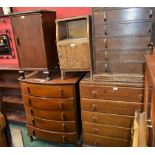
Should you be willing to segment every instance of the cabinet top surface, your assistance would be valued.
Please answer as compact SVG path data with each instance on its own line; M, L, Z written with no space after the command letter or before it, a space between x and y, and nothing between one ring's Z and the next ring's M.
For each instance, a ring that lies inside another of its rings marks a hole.
M19 12L15 13L11 13L10 16L18 15L27 14L41 13L49 12L52 13L56 13L56 11L48 10L30 10L32 11Z
M53 75L51 80L47 80L47 76L44 74L40 72L32 72L34 73L29 73L31 74L27 75L25 79L22 79L19 81L29 83L41 84L45 84L49 85L52 84L50 85L57 84L75 84L81 80L81 78L85 75L83 74L71 74L65 75L64 80L61 79L61 75L58 73L54 75Z

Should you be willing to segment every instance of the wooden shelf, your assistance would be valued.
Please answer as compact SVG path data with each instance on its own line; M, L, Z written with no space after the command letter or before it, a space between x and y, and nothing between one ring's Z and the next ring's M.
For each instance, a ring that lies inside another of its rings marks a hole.
M19 97L13 96L3 96L2 100L3 98L3 102L15 104L23 104L22 101L23 100Z
M26 114L24 112L16 111L8 110L6 113L8 121L13 122L19 123L23 123L26 124Z

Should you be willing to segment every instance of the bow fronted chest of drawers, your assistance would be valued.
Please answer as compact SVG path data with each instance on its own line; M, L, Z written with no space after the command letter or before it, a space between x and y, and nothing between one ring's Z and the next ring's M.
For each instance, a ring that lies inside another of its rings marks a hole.
M27 122L28 134L31 140L35 137L49 141L53 142L68 143L75 144L79 144L80 134L80 127L79 123L80 119L79 112L79 106L78 83L82 76L70 76L65 80L61 80L61 77L58 75L55 76L53 80L47 81L45 76L44 78L37 74L25 79L21 81L22 98L24 104L27 117Z

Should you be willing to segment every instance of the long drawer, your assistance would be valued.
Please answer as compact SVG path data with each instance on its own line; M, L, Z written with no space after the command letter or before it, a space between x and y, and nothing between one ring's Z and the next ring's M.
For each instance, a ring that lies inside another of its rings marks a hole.
M92 85L80 85L80 89L81 97L86 98L102 99L111 100L125 101L136 102L143 102L143 95L144 89L142 88L125 87L108 86Z
M83 136L83 143L89 145L97 146L110 147L125 147L129 146L129 141L116 138L109 137L103 136L101 136L89 134L84 133Z
M33 117L29 115L27 115L27 123L31 125L39 128L48 130L52 131L63 132L75 132L75 121L56 121L43 119L35 117Z
M131 129L129 128L116 127L107 125L99 124L87 123L83 122L85 123L82 123L83 132L85 133L98 135L103 136L111 137L116 138L128 140L130 140L131 136Z
M73 132L71 133L55 132L53 132L41 129L28 125L27 124L28 131L30 136L34 136L45 140L54 142L67 143L76 143L76 133Z
M24 83L22 81L21 86L22 94L25 94L35 96L45 97L62 98L71 98L75 96L75 90L74 86L68 85L40 85L38 84Z
M106 22L106 23L111 22L129 21L138 20L151 20L152 16L153 18L152 14L154 13L154 9L150 8L120 8L114 7L116 8L94 8L93 10L94 18L94 22L97 26L97 24L102 24Z
M143 75L145 71L145 63L143 62L137 62L139 61L135 62L137 61L133 62L135 61L128 62L128 60L125 61L127 62L123 61L125 62L111 61L106 61L102 60L104 61L96 61L96 73L100 74L101 73L127 73L138 74Z
M131 35L140 36L150 36L151 34L152 27L150 26L152 26L152 22L128 22L126 23L118 23L108 24L104 24L96 25L95 28L95 36L102 36L107 37L107 36L109 37L114 36L112 37L119 36L127 36Z
M45 110L73 110L74 108L74 104L75 100L74 99L70 99L56 98L50 98L36 97L28 95L22 95L22 97L23 101L26 106L30 106L34 108Z
M96 37L95 40L95 51L98 50L121 50L119 49L124 50L137 50L148 49L148 45L150 44L150 37L137 37L133 36L127 37L120 37L110 38L106 38L103 36L101 37Z
M133 119L135 119L131 116L121 115L114 114L104 113L94 112L82 111L82 121L84 122L93 123L100 124L111 125L121 127L127 128L131 128L133 123Z
M27 114L32 116L44 119L52 120L63 121L74 121L75 119L75 112L73 111L59 111L43 110L37 109L25 106L25 110Z
M143 104L142 103L130 102L116 101L108 100L92 99L82 98L81 101L81 109L84 111L99 112L115 114L126 115L133 116L135 112L135 110L140 109L142 110L143 106Z

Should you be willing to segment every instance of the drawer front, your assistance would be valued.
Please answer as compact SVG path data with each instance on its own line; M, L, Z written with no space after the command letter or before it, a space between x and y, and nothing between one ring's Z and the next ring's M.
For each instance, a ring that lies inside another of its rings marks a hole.
M134 117L130 116L122 115L112 114L106 113L90 112L86 111L82 111L82 120L83 122L92 123L100 124L111 125L121 127L127 128L131 128L133 123Z
M45 85L33 84L21 83L21 89L23 94L31 95L36 96L45 97L62 98L71 98L75 96L75 90L74 86L64 85L66 86L62 85Z
M95 36L102 36L106 37L106 36L110 37L115 36L126 36L130 35L145 36L150 36L151 34L151 29L152 31L151 25L152 27L152 22L129 22L127 23L120 23L106 24L96 25L95 28Z
M102 24L106 22L106 23L111 22L127 21L140 20L150 20L152 17L152 15L154 12L155 11L150 8L116 8L109 10L107 10L111 8L106 9L102 9L98 8L100 9L95 9L94 12L94 22L97 26L97 24Z
M27 115L27 123L31 125L39 128L53 131L62 132L74 132L75 130L75 121L66 121L68 122L62 121L57 121L42 119L30 116L31 115Z
M42 139L53 142L68 143L76 143L76 133L72 132L72 133L54 132L49 131L45 130L30 126L31 125L27 125L29 134L30 136L34 136L39 138Z
M46 110L73 110L74 108L74 101L75 103L74 99L70 99L54 98L43 98L31 96L26 95L22 95L23 103L27 106L28 106L39 109Z
M60 62L60 65L61 69L66 70L90 70L91 67L90 54L89 44L88 41L86 42L70 42L67 44L59 44L57 45L58 49L59 58Z
M142 103L131 102L115 101L102 100L96 99L86 99L82 98L81 103L81 108L83 111L100 112L106 113L117 114L133 116L135 112L135 110L144 108Z
M148 45L150 44L150 37L136 37L132 36L130 37L117 37L113 38L97 37L95 39L95 51L102 50L137 50L148 49Z
M136 102L143 102L143 97L144 89L142 88L123 87L109 86L86 85L81 85L80 88L81 97L86 98L102 99L111 100L125 101Z
M98 135L103 136L117 138L121 139L130 140L131 136L131 129L129 128L116 127L107 125L96 124L88 123L84 123L82 124L83 132L85 133Z
M36 109L28 107L25 106L25 110L27 114L32 116L44 119L52 120L63 121L75 121L75 112L73 111L56 111L44 110Z
M102 60L104 61L96 61L96 73L100 74L103 73L116 73L120 74L118 73L124 74L122 73L129 74L127 73L138 74L143 75L145 71L145 63L143 62L137 62L131 61L133 62L127 62L127 60L123 62L110 61L106 61Z
M129 145L129 141L115 138L109 137L100 136L96 135L88 134L84 133L83 136L83 143L89 145L97 146L108 147L128 147Z

